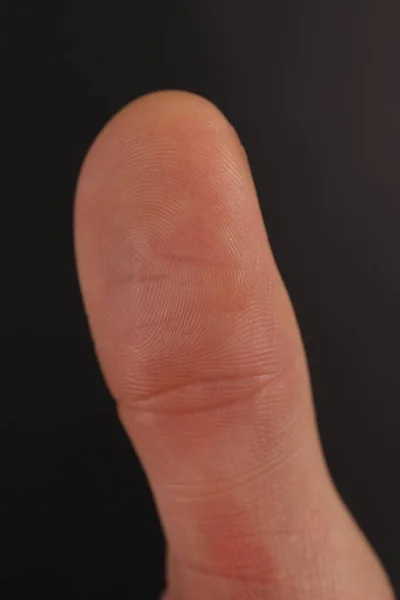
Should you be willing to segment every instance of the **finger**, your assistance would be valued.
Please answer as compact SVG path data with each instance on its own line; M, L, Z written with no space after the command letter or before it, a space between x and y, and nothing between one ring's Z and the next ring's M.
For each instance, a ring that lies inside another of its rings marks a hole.
M388 599L392 594L377 560L340 501L330 481L318 442L305 357L293 311L270 251L246 157L233 129L213 106L194 95L170 92L151 95L132 104L111 121L93 145L81 173L76 206L76 245L81 285L96 348L108 385L117 402L120 417L148 473L169 545L170 565L168 572L173 600L273 598L277 600Z

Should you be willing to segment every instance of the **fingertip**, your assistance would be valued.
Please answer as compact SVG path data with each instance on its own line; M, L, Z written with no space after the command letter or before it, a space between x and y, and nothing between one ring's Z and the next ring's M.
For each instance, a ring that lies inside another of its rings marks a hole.
M197 211L221 219L228 208L236 214L238 228L248 219L248 198L255 198L252 178L246 156L236 131L216 106L203 97L185 91L158 91L138 98L119 111L104 127L93 142L83 163L78 180L75 205L75 241L79 274L93 247L91 239L104 242L111 236L123 237L124 223L134 224L129 220L134 217L137 223L140 213L145 219L160 208L160 216L167 212L193 214ZM109 269L109 274L118 276L123 264L118 256ZM252 213L257 212L257 200L252 207Z
M78 269L83 293L99 356L109 384L116 396L144 397L159 392L167 378L171 386L179 385L188 378L201 378L211 371L214 377L230 377L237 369L236 365L251 363L248 373L265 375L263 359L271 351L259 337L250 340L247 321L250 317L268 332L274 327L274 313L260 304L276 274L266 242L265 232L250 171L237 135L220 111L204 98L184 92L158 92L136 100L115 116L99 135L89 152L82 169L77 192L75 228ZM157 374L147 365L140 376L132 366L134 352L136 365L141 362L157 364ZM254 345L250 352L252 358L248 362L249 344ZM220 358L216 361L212 353L218 351ZM238 314L246 312L246 317L238 319ZM236 338L232 345L225 340Z
M200 145L212 141L208 136L218 138L218 144L228 145L232 152L232 146L245 158L246 154L234 127L216 105L204 97L187 91L171 90L163 90L146 94L134 100L125 106L112 117L98 134L88 151L80 172L78 187L78 193L95 173L113 157L120 159L124 148L128 149L143 139L149 142L155 137L159 139L164 134L167 139L181 144L183 149L195 139ZM208 143L208 148L211 154L217 149L214 144ZM85 193L78 194L78 200Z

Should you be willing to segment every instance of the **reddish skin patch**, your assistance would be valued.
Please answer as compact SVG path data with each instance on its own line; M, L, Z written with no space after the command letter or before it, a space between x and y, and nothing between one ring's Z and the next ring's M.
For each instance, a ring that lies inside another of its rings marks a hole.
M278 569L264 536L257 526L255 517L251 512L250 501L248 507L240 506L235 497L224 497L214 497L208 501L200 502L193 510L193 519L201 529L204 559L203 565L193 565L194 569L202 570L218 577L222 577L232 581L251 582L255 584L271 582L277 577Z

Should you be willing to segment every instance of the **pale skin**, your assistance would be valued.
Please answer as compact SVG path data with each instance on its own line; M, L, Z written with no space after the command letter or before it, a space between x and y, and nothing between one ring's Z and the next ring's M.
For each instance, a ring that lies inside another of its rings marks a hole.
M316 425L306 359L293 309L271 252L247 158L233 128L212 104L196 96L181 92L162 92L139 99L117 114L96 139L84 163L78 185L75 216L76 255L82 292L98 357L122 423L143 464L155 498L168 546L165 600L394 600L393 590L377 558L338 495L325 464Z

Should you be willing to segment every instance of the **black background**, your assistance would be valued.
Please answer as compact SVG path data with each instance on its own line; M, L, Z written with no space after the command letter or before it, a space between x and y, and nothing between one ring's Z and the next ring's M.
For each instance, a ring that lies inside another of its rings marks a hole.
M236 126L248 150L273 248L296 308L308 352L321 431L328 460L340 491L376 548L400 591L400 372L399 366L400 304L400 171L399 167L400 117L400 5L398 0L183 0L93 2L81 0L60 1L3 0L0 7L1 199L2 228L1 293L2 342L0 422L1 471L0 588L1 598L22 598L37 592L46 598L97 599L156 598L162 582L163 543L143 473L120 427L93 355L75 276L72 240L72 209L75 183L81 161L94 136L113 113L136 96L156 89L177 87L201 93L216 103Z

